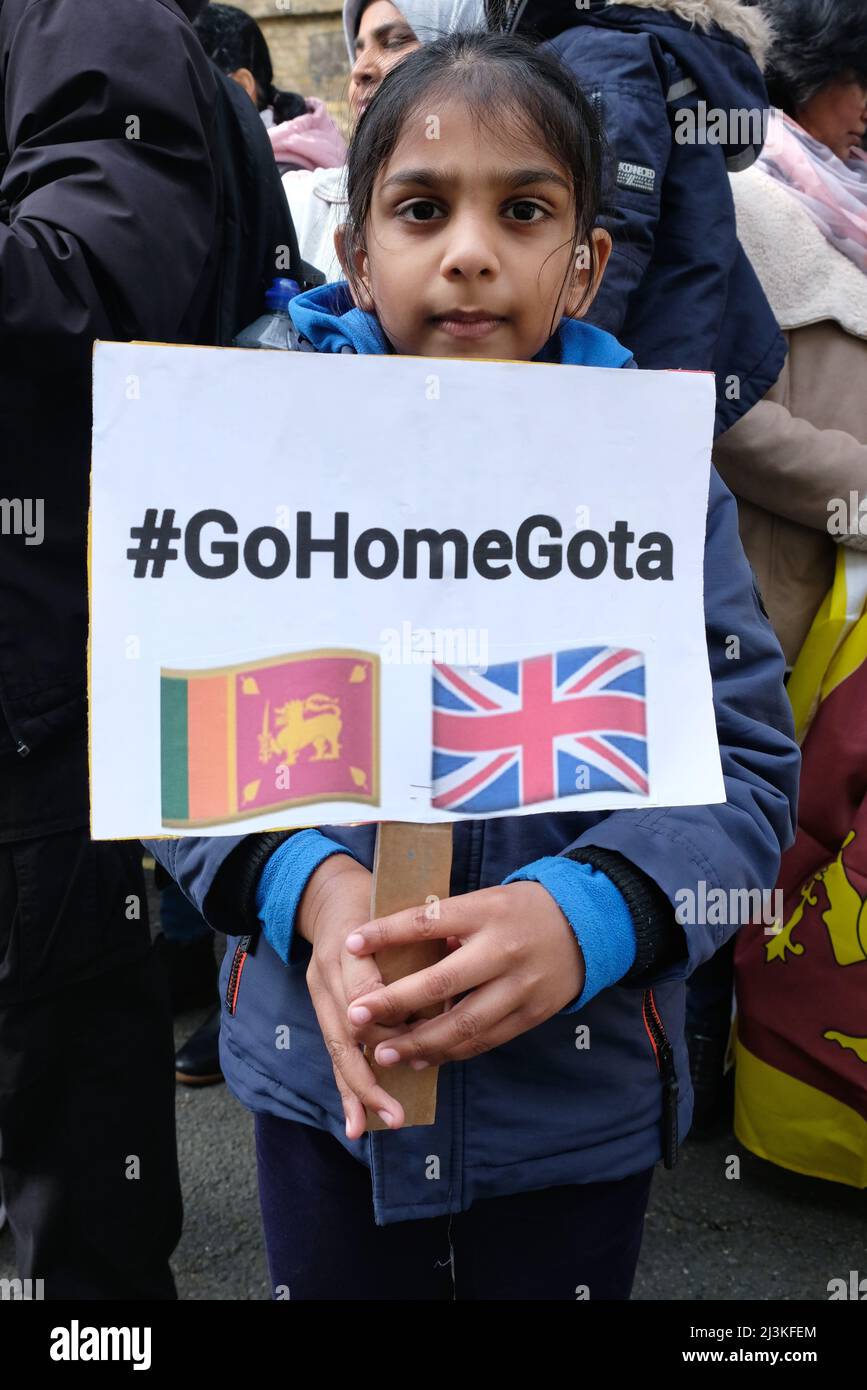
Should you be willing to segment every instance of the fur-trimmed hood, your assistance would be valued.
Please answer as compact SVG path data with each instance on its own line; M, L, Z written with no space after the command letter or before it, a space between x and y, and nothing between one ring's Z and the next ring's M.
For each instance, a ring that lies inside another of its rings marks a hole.
M504 32L525 32L546 38L552 38L585 21L597 22L604 16L616 27L636 27L641 18L633 11L652 11L646 22L648 26L672 20L691 29L736 39L745 47L759 68L763 69L774 34L772 25L761 10L740 0L591 0L569 15L566 0L508 0L501 26Z
M518 0L522 7L511 15L510 29L552 39L558 46L587 29L640 39L650 38L669 64L671 80L667 95L669 101L688 97L692 91L713 110L762 112L770 106L761 66L767 44L773 40L772 29L758 10L738 0L612 0L592 0L564 21L564 0ZM762 149L762 135L754 123L745 134L740 122L731 122L724 146L725 161L730 172L750 166ZM619 44L612 42L610 61L617 67Z
M771 24L761 10L753 6L746 6L739 0L627 0L632 8L651 9L670 13L685 22L708 31L714 24L744 43L751 53L759 67L763 69L773 35ZM622 4L622 0L606 0L607 5Z

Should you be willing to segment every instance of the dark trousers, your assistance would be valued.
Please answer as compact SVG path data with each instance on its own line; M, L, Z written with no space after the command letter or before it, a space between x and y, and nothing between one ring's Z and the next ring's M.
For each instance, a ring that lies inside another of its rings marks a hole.
M619 1181L563 1186L479 1201L461 1214L376 1226L373 1219L370 1172L327 1133L266 1114L256 1114L256 1142L260 1199L273 1298L293 1300L524 1300L629 1299L638 1258L653 1168Z
M21 1278L43 1279L46 1299L174 1299L176 1292L168 1261L181 1233L182 1209L175 1140L173 1038L167 986L151 949L140 845L125 843L94 843L84 829L0 845L0 1186L7 1207Z

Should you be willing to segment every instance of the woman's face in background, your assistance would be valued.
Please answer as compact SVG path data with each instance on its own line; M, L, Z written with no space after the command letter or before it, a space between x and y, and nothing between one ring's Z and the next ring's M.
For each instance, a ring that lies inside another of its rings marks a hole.
M797 120L808 133L832 150L839 159L849 159L851 149L861 149L867 126L867 79L845 76L826 85L807 103L797 111Z
M351 72L349 86L349 102L353 117L356 121L386 74L413 51L422 45L398 8L387 0L373 0L362 13L355 45L355 61Z

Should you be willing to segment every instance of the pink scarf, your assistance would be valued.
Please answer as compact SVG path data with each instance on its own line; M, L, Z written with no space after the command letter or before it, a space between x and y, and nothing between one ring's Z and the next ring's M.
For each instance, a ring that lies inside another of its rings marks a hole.
M828 147L811 136L796 122L780 110L774 110L769 124L768 137L757 165L771 177L780 182L805 210L829 242L867 275L867 155L855 150L847 161L840 160Z
M275 158L280 163L292 163L307 171L341 166L345 163L347 150L346 143L322 100L308 96L306 113L292 120L271 126L268 131Z

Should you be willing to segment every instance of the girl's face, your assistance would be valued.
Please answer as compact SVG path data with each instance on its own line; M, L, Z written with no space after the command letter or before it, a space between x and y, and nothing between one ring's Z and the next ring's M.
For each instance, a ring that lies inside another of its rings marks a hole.
M543 347L564 313L575 314L590 279L586 249L576 257L572 246L576 216L571 179L539 140L531 141L506 119L495 133L479 125L463 101L436 102L436 114L426 114L423 107L408 123L389 161L376 178L364 246L354 264L359 306L375 313L397 353L408 355L529 360ZM612 247L607 232L594 231L598 267L581 312L589 307Z
M859 149L867 128L867 87L864 80L842 79L825 85L797 114L799 123L816 139L830 148L836 156L845 162L853 149Z

